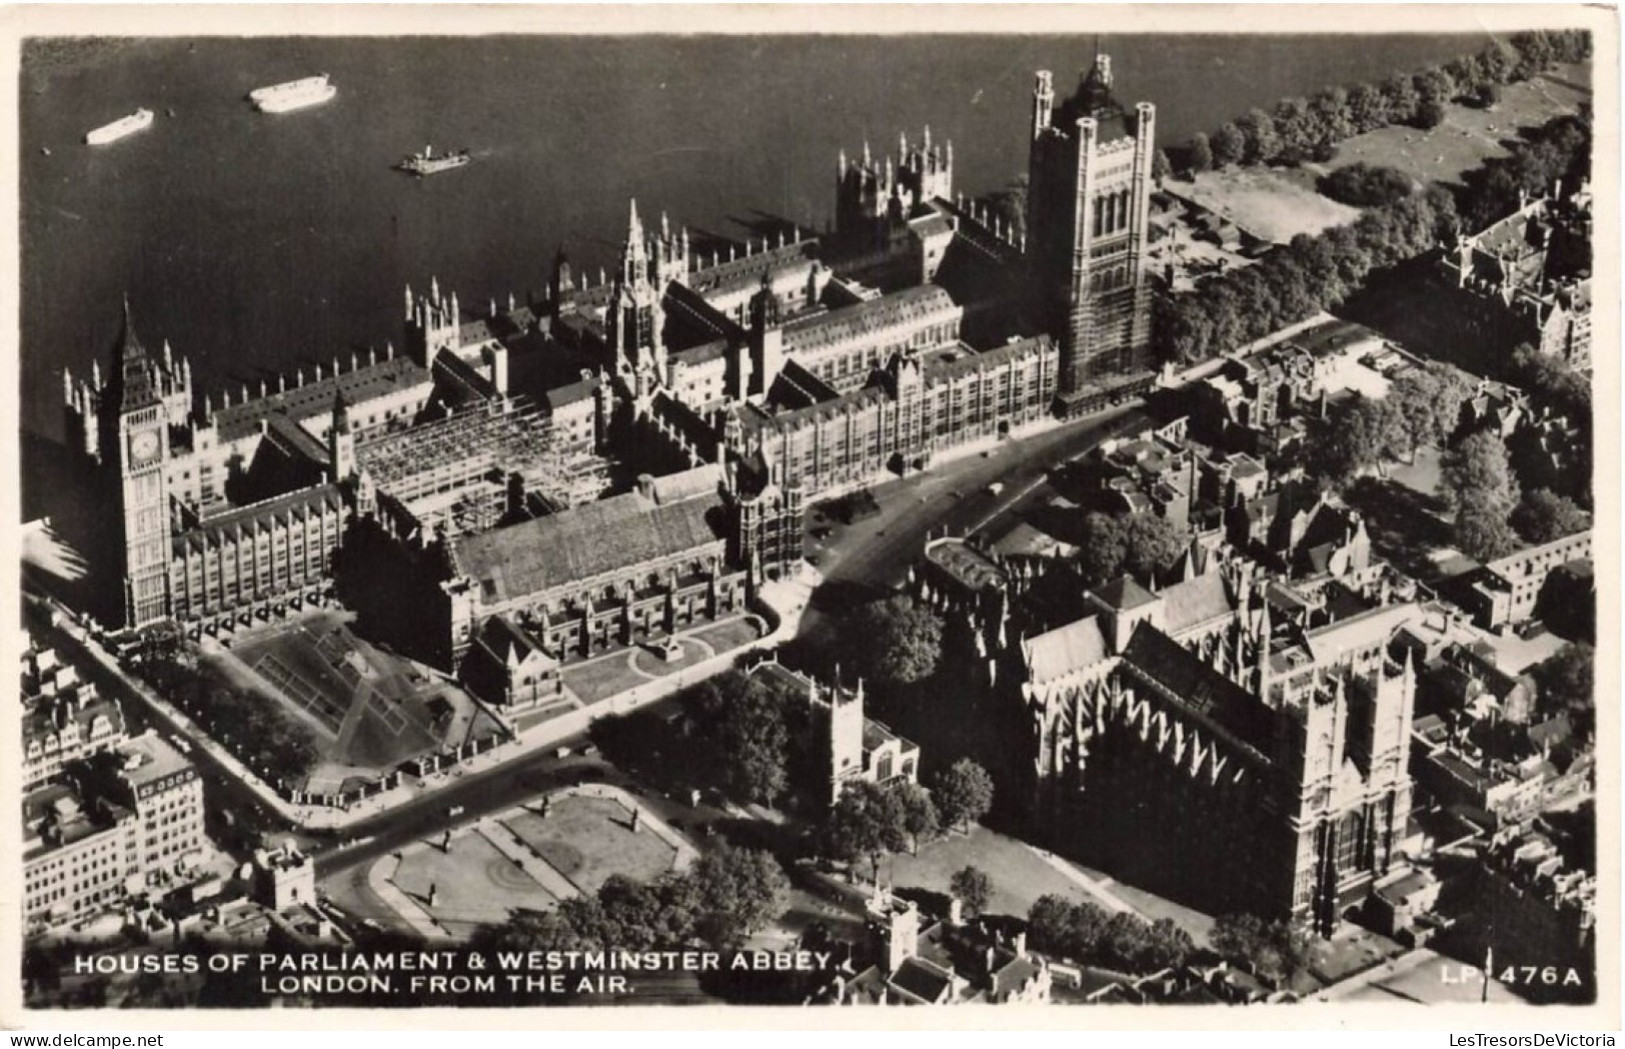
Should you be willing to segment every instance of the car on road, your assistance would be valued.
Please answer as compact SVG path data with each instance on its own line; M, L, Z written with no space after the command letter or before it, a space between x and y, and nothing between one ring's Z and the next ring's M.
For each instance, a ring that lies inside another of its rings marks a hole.
M987 492L991 495L996 497L1002 494L1005 488L1004 482L993 482L987 486Z

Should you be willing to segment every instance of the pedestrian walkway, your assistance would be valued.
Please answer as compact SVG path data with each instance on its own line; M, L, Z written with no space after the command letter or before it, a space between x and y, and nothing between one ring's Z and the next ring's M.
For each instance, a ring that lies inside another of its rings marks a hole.
M451 934L437 923L416 901L394 884L393 875L401 862L396 854L379 858L369 869L368 880L370 890L394 910L420 935L429 940L439 940L452 939Z
M1113 913L1130 913L1145 920L1145 915L1111 891L1101 882L1089 877L1070 863L1046 850L1028 845L1031 851L1060 874L1092 896Z
M508 827L497 819L487 818L479 821L475 828L478 833L547 891L561 901L582 895L580 888L540 857Z

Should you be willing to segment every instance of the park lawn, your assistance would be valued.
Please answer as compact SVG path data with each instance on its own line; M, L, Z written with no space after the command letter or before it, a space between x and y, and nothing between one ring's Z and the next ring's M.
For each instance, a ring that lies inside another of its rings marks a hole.
M1424 183L1433 181L1460 182L1463 174L1482 165L1487 158L1508 155L1503 142L1516 138L1520 129L1539 126L1560 115L1577 113L1581 103L1592 98L1590 64L1561 66L1525 82L1503 86L1500 102L1491 110L1458 104L1447 107L1445 119L1435 128L1425 131L1410 127L1392 126L1344 140L1325 170L1333 170L1359 162L1397 169Z
M1300 233L1314 235L1332 227L1350 224L1360 215L1359 209L1335 202L1314 191L1312 181L1299 172L1261 167L1230 168L1197 174L1192 181L1171 181L1166 185L1171 192L1231 221L1247 233L1276 244L1284 244Z
M561 674L566 685L585 704L597 703L644 682L646 679L632 671L627 663L628 651L620 648L606 656L564 668Z
M625 807L612 799L573 795L553 795L546 818L540 815L540 805L530 805L526 811L503 816L503 823L585 894L593 894L611 875L619 873L642 883L672 870L677 851L645 826L634 832L629 827L631 815Z
M740 616L697 631L690 635L709 644L718 655L742 647L760 638L760 631L753 619Z
M710 652L690 638L679 638L682 654L678 660L669 661L640 646L632 649L632 658L637 668L646 674L656 677L661 677L669 675L710 658Z
M1410 490L1431 499L1439 496L1441 449L1431 445L1418 447L1411 463L1386 463L1386 471L1389 477Z
M452 935L461 936L472 933L477 926L504 922L515 909L548 909L557 903L556 898L476 831L454 837L449 854L431 843L407 850L392 881ZM434 907L427 903L431 885L436 890Z
M1033 904L1041 895L1056 894L1075 901L1098 903L1097 899L1054 869L1023 842L978 825L969 835L954 834L922 846L917 856L902 852L882 860L882 879L899 889L914 887L947 895L952 875L966 866L975 866L987 873L994 887L987 912L1025 917ZM860 877L867 878L870 873L867 861L861 861L855 866Z

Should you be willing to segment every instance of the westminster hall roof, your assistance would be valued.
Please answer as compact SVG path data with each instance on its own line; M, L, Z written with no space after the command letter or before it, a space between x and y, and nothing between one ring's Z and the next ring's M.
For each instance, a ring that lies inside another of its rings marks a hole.
M635 491L455 541L449 550L454 573L476 580L484 602L495 603L519 599L560 586L706 547L720 540L723 507L720 493L658 506Z

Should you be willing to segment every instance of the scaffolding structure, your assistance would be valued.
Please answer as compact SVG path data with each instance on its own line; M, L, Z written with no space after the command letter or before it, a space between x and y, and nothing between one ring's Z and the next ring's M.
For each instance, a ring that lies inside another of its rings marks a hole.
M551 420L546 411L528 400L497 398L399 432L380 436L357 447L357 459L380 494L428 535L440 529L452 535L491 529L521 501L513 495L538 496L550 507L568 507L594 498L603 487L608 465L591 452L561 450L556 444Z

